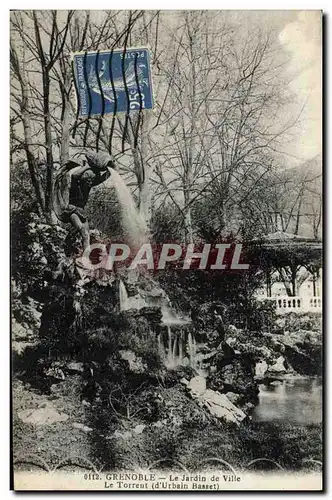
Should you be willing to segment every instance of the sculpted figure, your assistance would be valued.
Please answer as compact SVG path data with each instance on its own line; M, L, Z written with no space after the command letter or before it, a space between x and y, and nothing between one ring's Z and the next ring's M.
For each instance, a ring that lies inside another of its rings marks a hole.
M115 169L115 165L114 158L108 154L102 152L98 153L88 152L83 155L82 162L74 158L69 159L60 169L55 179L54 196L54 209L59 220L66 223L70 222L81 234L84 251L89 245L89 224L84 210L92 187L99 185L108 179L111 175L109 168Z

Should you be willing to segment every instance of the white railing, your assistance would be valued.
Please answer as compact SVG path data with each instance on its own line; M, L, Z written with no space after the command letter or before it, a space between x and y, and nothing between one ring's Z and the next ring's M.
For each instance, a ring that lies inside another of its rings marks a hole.
M309 300L309 308L313 310L318 309L316 310L321 310L322 308L322 298L320 297L311 297Z
M289 312L299 312L297 313L306 312L322 312L322 297L301 297L297 296L293 297L287 296L279 296L277 297L260 297L260 300L268 300L275 301L276 305L276 309L278 314L283 314Z

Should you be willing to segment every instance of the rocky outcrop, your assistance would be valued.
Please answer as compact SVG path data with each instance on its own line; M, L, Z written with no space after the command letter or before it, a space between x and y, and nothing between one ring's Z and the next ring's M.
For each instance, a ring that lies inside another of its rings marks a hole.
M129 350L120 350L119 352L120 358L128 362L129 370L135 373L143 373L147 368L146 364L144 364L141 358L137 356L136 355L133 351Z
M21 421L25 423L30 424L37 426L50 425L68 420L69 416L55 409L51 403L47 402L44 407L33 409L28 409L18 412L18 416Z
M255 366L255 378L257 379L263 379L268 369L268 365L266 361L265 360L261 360L257 362Z
M198 401L202 404L208 409L211 414L228 422L232 422L238 424L246 418L246 414L242 410L238 408L229 400L225 394L221 394L216 391L210 390L212 389L208 389L198 397Z
M192 398L196 400L199 405L207 409L211 414L213 416L238 425L240 422L246 418L246 414L232 403L226 395L206 388L206 379L201 376L196 376L190 380L190 382L184 380L183 383L187 382L186 386Z
M60 261L65 258L65 244L68 232L59 226L46 224L34 213L24 214L17 213L13 215L12 222L13 227L12 238L12 272L13 278L20 288L22 297L30 296L42 303L45 289L52 280L52 274L58 266Z
M86 433L94 432L92 428L80 423L76 422L75 422L72 424L73 428L80 430Z
M12 306L13 318L12 327L13 339L17 341L24 340L31 340L36 339L40 327L42 304L28 296L24 298L22 297L13 299Z
M267 378L281 377L286 374L317 375L321 375L322 363L322 336L320 331L313 331L299 330L282 334L261 333L253 332L249 336L248 332L238 330L234 335L236 341L232 344L241 355L245 355L251 359L252 363L255 367L255 376L256 380ZM239 373L239 378L242 378Z
M22 293L22 292L14 281L12 284L12 327L11 331L12 337L12 348L14 353L19 356L22 356L26 349L30 347L38 344L39 338L39 330L41 322L42 309L42 305L41 303Z
M274 364L270 365L268 368L267 373L271 375L278 374L285 374L287 371L287 367L285 364L285 359L283 356L279 356Z
M208 386L212 389L225 394L229 392L240 395L241 406L247 403L257 403L258 387L254 375L254 364L250 357L245 354L238 353L232 358L228 364L225 364L220 367L216 366L215 370L211 372L208 378Z

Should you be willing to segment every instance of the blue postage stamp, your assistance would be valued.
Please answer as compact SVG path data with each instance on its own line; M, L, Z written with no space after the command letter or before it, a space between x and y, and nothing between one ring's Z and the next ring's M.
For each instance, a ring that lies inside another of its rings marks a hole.
M127 48L107 51L79 53L73 55L75 81L78 104L78 111L80 116L102 115L111 113L130 112L141 109L153 109L153 97L149 48Z

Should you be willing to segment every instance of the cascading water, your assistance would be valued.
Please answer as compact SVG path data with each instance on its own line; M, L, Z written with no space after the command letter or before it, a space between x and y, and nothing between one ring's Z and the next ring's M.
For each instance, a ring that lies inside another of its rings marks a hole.
M197 369L196 354L196 342L191 333L190 331L188 334L188 342L187 340L188 348L188 353L190 362L190 366L195 369Z
M119 293L120 311L128 310L133 309L139 310L148 305L146 301L142 296L138 294L129 298L125 285L121 279L119 282Z
M120 311L123 311L128 309L128 296L126 288L122 280L120 280L119 283L119 295Z
M184 364L185 355L187 358L187 362L193 368L197 368L196 355L196 343L191 333L189 332L186 340L181 326L190 323L190 319L181 317L174 313L167 301L165 303L165 293L160 305L162 313L162 324L167 327L167 340L165 346L161 333L158 338L159 351L164 358L167 367L172 368ZM136 208L133 197L128 187L118 172L111 168L109 168L111 175L104 185L107 187L114 187L120 205L122 221L122 225L125 233L123 238L131 245L138 247L147 241L147 227L145 221ZM123 311L133 309L137 310L150 305L147 299L139 293L134 296L129 296L125 285L122 280L119 280L119 294L120 310ZM171 328L179 328L179 330L173 332Z
M147 241L147 227L144 219L137 211L133 197L128 187L119 173L113 169L109 168L111 175L104 185L107 187L114 187L120 205L122 221L122 225L125 232L124 237L127 242L138 247Z
M163 304L161 307L162 315L162 320L163 324L170 326L173 325L183 325L191 323L189 318L181 317L180 316L175 314L172 310L167 304Z
M185 331L181 330L172 331L171 326L167 325L167 338L163 338L163 335L160 334L158 338L159 351L164 359L166 367L171 369L180 366L189 366L196 370L199 370L197 359L197 353L196 342L191 333L189 332L186 339Z
M162 324L167 328L167 336L165 339L162 334L158 334L158 348L167 368L174 368L181 365L188 365L198 370L196 342L190 331L187 336L182 327L190 323L190 319L177 316L168 305L161 304L162 315ZM135 309L139 310L149 305L149 302L139 294L129 297L126 287L122 280L119 280L119 293L120 311L131 310Z

